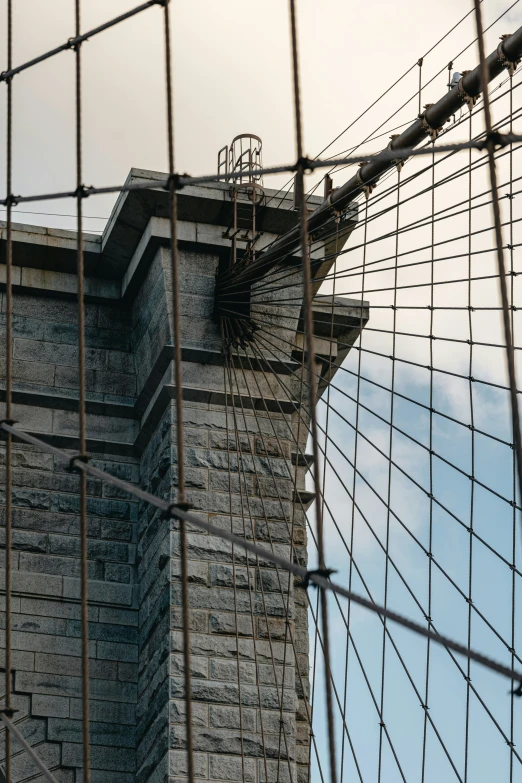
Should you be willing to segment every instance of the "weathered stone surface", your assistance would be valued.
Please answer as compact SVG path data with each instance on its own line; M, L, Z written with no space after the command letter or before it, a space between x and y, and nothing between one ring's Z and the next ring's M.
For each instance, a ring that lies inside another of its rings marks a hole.
M186 760L180 526L122 488L88 477L87 494L90 691L91 783L180 783L187 778ZM306 767L309 737L302 729L306 719L303 698L308 688L307 606L289 581L265 560L187 524L190 641L196 778L207 781L286 781ZM202 518L288 558L293 544L306 562L305 514L294 503L294 481L304 490L305 470L293 467L297 416L263 401L299 396L298 380L288 373L277 380L269 362L263 373L244 356L233 365L233 383L242 398L234 413L226 407L220 331L213 317L217 248L228 253L229 244L215 218L229 202L228 186L214 185L193 190L190 206L195 219L179 221L179 266L182 360L186 498ZM136 196L131 192L122 198L106 238L86 238L86 340L87 436L93 464L172 503L177 499L179 474L173 375L171 266L168 219L126 211ZM60 783L83 782L81 735L80 497L78 477L55 457L16 443L13 450L13 578L12 629L15 699L24 728ZM72 454L78 451L78 326L75 294L75 234L35 228L31 236L34 267L15 268L13 368L18 426L48 436ZM262 312L277 332L275 354L286 361L301 305L297 303L278 314ZM13 780L38 779L29 759L19 754L15 759ZM289 757L277 765L282 701L284 731ZM5 376L5 339L0 341L0 379ZM1 294L0 333L5 333L5 296ZM0 507L0 546L4 546L5 510ZM0 616L0 643L4 643L5 618ZM0 466L5 465L5 446L0 443ZM296 650L303 684L296 679ZM302 292L295 276L296 303ZM44 245L47 259L42 265L39 254ZM214 199L216 209L200 210ZM275 238L266 232L261 244Z

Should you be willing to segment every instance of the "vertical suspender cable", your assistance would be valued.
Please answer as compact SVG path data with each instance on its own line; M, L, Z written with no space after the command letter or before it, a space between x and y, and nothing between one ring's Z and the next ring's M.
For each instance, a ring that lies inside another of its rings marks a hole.
M174 166L174 132L172 74L170 32L169 0L165 0L164 7L165 57L167 98L167 121L169 180L169 210L171 234L171 258L172 316L175 362L177 457L178 484L177 505L184 509L188 508L185 495L182 382L181 361L181 342L179 304L177 227L177 199ZM187 769L189 783L193 783L194 777L191 681L188 576L188 562L186 528L185 520L179 520L182 593L182 612L186 714Z
M514 450L512 450L512 493L513 505L511 553L512 557L511 580L511 661L515 662L516 624L516 593L517 589L516 556L516 539L517 517L516 503L517 497L516 469L517 459ZM510 257L510 272L511 326L513 343L515 343L514 326L514 259L513 204L513 144L509 148L509 217L510 235L509 239ZM510 770L509 783L513 783L514 775L514 738L515 706L514 702L516 683L512 680L511 687L509 748L510 752ZM510 119L509 133L513 133L513 75L510 71L509 111Z
M468 321L470 348L469 355L469 393L471 437L471 464L470 501L469 534L468 596L467 640L469 649L471 647L472 625L473 573L473 547L475 492L475 439L473 383L473 340L472 275L472 152L471 148L468 152L469 171L468 176L468 313ZM466 703L465 726L464 769L464 783L467 783L468 779L470 756L469 752L471 723L470 718L471 688L471 665L468 658L466 666ZM472 114L470 110L469 115L469 139L472 140ZM516 509L513 509L514 517L516 521Z
M6 335L6 420L12 424L12 345L13 341L12 330L13 312L12 299L12 76L7 80L7 159L6 163L7 183L7 217L6 294L7 317ZM6 672L6 684L5 709L8 717L12 717L12 707L11 680L12 676L11 607L12 567L12 435L8 432L6 446L6 528L5 540L6 554L5 578L6 606L6 658L5 662ZM7 13L7 67L10 71L12 67L12 0L8 0ZM6 748L5 775L6 783L11 783L11 739L10 732L6 731Z
M427 621L429 631L432 626L431 616L432 612L432 588L433 584L432 569L433 519L434 472L433 467L433 418L434 396L433 371L434 361L434 342L433 338L434 326L434 291L435 235L435 145L433 141L432 173L430 201L431 199L431 224L430 229L431 251L430 276L430 300L429 353L429 370L430 376L429 387L429 506L428 561L428 586ZM426 774L428 743L428 720L427 715L429 700L431 649L430 641L428 638L426 648L425 682L424 701L424 717L422 751L421 783L425 782Z
M232 544L231 549L234 602L234 613L235 635L237 667L236 673L237 679L239 714L239 725L240 739L242 780L246 780L245 769L245 763L242 697L240 658L239 626L237 592L236 563L235 546ZM228 483L229 503L230 528L233 533L233 519L232 482L230 443L227 380L227 367L226 352L229 350L226 344L225 340L223 319L221 319L221 329L223 360L223 385L225 401L225 421L226 427L225 431L227 452ZM233 393L231 389L231 397Z
M307 370L309 393L310 425L313 453L315 496L315 508L318 544L319 568L325 572L324 547L324 538L321 497L321 479L320 472L314 367L315 363L312 306L311 280L307 223L307 210L304 183L305 162L303 158L302 128L297 41L297 30L295 0L289 0L292 50L295 122L296 126L297 166L296 184L298 201L301 212L300 224L304 303L304 320L306 337ZM329 638L327 596L325 590L321 588L321 607L325 668L326 697L331 781L337 783L333 706L329 649Z
M390 530L392 483L393 443L395 401L395 370L397 319L397 293L399 256L401 176L402 162L397 162L397 187L395 242L394 284L393 288L392 323L393 321L391 357L392 361L391 371L388 458L387 494L386 507L385 565L384 578L384 606L388 606L389 570ZM386 617L383 621L380 710L381 718L379 734L378 769L377 779L380 783L382 775L383 732L385 727L385 719L384 715L385 699L386 657L388 635Z
M349 590L352 590L354 561L356 492L357 488L357 465L358 453L360 406L362 351L359 349L357 363L357 379L355 409L354 446L353 469L351 504L351 514L349 560L349 574L348 578ZM368 187L365 191L365 200L363 244L361 290L359 325L359 347L362 347L364 320L364 294L366 275L368 214L368 202L371 191ZM348 600L346 622L346 640L344 682L344 693L343 706L345 715L347 698L349 657L351 634L352 602ZM342 740L340 780L343 780L345 736L343 732Z
M519 412L516 387L515 359L510 319L503 244L502 231L495 159L495 146L489 97L487 72L484 43L482 16L480 5L480 0L474 0L475 14L480 64L481 84L483 93L484 115L487 143L489 175L490 179L494 222L494 227L502 311L511 402L511 407L514 449L516 453L518 481L519 499L522 498L522 449Z
M77 206L77 276L78 322L79 376L79 422L80 458L86 461L86 394L85 371L85 314L84 291L84 260L82 226L83 191L82 174L82 117L81 84L81 44L76 44L75 49L76 75L75 91L76 95L76 180L77 190L76 194ZM82 640L81 650L82 664L82 726L84 777L85 783L90 782L89 713L88 597L87 562L87 476L85 471L80 471L80 528L81 550L81 618ZM75 0L75 36L80 36L80 0Z

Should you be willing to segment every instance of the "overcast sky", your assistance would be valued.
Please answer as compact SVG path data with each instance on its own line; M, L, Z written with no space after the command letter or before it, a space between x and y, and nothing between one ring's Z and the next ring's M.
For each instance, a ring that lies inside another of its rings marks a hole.
M172 4L177 169L195 175L215 170L217 150L241 132L254 132L263 138L265 164L292 161L295 155L287 2L283 0L183 0ZM298 5L305 148L310 157L318 153L459 21L472 8L469 0L441 0L428 6L411 0L352 2L344 0L300 0ZM83 48L83 137L85 185L123 182L131 166L162 170L166 168L163 19L160 7L153 8L92 39ZM35 193L70 188L74 183L74 55L67 51L16 77L14 81L14 193ZM14 64L18 64L67 40L74 33L73 0L14 0ZM418 69L414 70L328 152L339 152L360 142L417 91ZM459 71L476 64L475 47L455 58L473 38L473 19L471 15L425 59L422 81L426 82L453 58ZM134 6L130 0L91 0L82 4L82 30L87 30ZM515 30L522 20L522 9L518 3L486 37L487 52L497 45L499 33ZM107 216L115 198L99 196L85 204L88 215ZM423 103L437 99L446 88L446 70L423 92ZM483 5L486 24L508 8L507 0L488 0ZM384 132L415 117L417 98L380 131ZM32 211L70 213L65 201L32 207ZM0 140L5 132L5 102L0 102ZM48 221L32 216L31 221L66 226L68 221ZM5 63L5 37L0 35L0 62ZM0 156L0 184L5 177L5 156ZM375 151L388 135L366 147ZM280 176L264 183L279 185L286 180ZM5 20L6 0L0 0L0 12ZM102 229L101 220L92 220L88 225Z

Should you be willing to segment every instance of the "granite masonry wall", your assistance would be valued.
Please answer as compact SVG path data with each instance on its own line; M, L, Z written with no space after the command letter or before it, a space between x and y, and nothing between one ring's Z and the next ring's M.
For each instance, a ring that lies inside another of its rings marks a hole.
M180 300L187 496L199 516L290 557L292 544L301 563L306 564L305 509L314 498L305 490L305 464L296 458L298 434L304 452L306 428L297 426L299 345L292 347L301 307L280 308L277 318L258 301L256 312L280 335L261 363L240 357L224 368L219 327L213 320L215 276L220 257L231 245L223 235L230 198L226 185L184 190L180 197ZM187 777L178 525L110 485L88 479L91 783L181 783ZM194 741L197 780L260 783L308 780L308 641L306 597L286 574L189 525L188 537ZM95 465L173 502L177 483L169 233L164 192L123 193L103 237L85 236L87 272L86 336L88 449ZM52 456L17 443L13 462L13 684L17 725L61 783L78 783L82 780L78 477ZM78 449L77 307L74 298L74 233L20 226L15 229L14 356L14 414L19 426L72 453ZM15 745L13 782L42 780L30 759ZM0 300L0 382L5 374L5 293ZM132 172L133 178L158 176L154 172ZM3 760L5 738L0 731L0 765ZM294 295L300 295L300 278L296 273ZM0 462L5 465L5 447L0 440Z

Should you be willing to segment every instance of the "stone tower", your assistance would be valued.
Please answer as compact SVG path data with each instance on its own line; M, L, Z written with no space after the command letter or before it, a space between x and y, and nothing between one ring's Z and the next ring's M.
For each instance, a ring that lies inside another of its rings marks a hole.
M305 509L314 501L305 486L306 426L298 426L299 415L306 421L298 372L302 357L302 321L298 259L286 259L296 303L273 310L261 296L251 306L251 315L270 327L257 358L240 351L225 367L220 329L214 314L215 272L230 253L231 203L228 184L183 188L178 197L185 454L188 498L197 514L218 525L306 563ZM180 605L179 534L175 523L112 487L89 478L90 720L92 783L160 783L186 778L182 641ZM308 642L306 597L285 574L196 529L188 529L191 623L192 689L196 775L200 781L308 780ZM167 193L160 188L124 193L119 199L102 237L85 234L88 448L95 465L173 501L177 482ZM45 453L16 443L13 476L13 686L18 726L61 783L82 781L78 477ZM72 452L78 449L78 397L75 233L23 225L14 226L14 396L16 425ZM314 302L317 370L321 394L360 331L361 303L318 297ZM297 222L292 200L267 190L270 200L259 219L260 249ZM14 781L32 780L37 772L28 756L15 745ZM315 274L323 275L333 261L328 245L316 255ZM5 228L0 228L0 280L5 291ZM166 175L134 169L130 180L163 179ZM345 226L345 238L356 220L354 212ZM2 292L2 327L5 336L5 296ZM1 361L5 376L5 337Z

